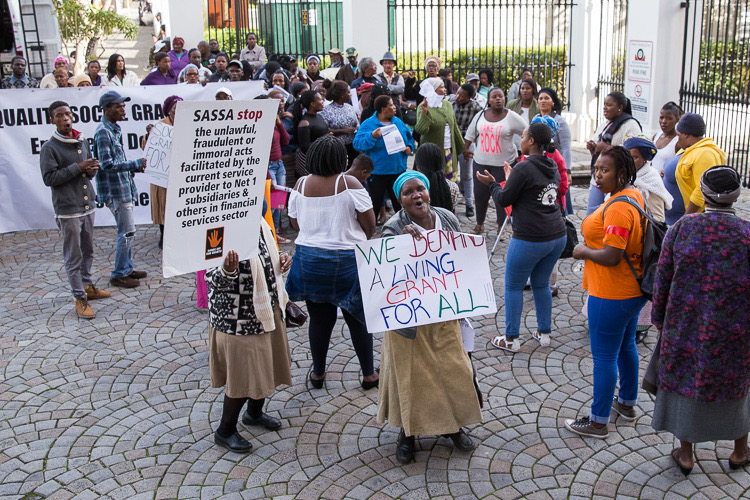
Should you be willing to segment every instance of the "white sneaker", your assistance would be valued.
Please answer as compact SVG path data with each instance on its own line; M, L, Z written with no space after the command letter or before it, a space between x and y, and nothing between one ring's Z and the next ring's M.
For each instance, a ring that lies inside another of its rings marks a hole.
M505 335L500 335L493 338L491 342L494 346L502 350L514 353L519 351L520 347L520 341L517 339L512 340L508 340Z
M532 334L532 335L534 339L538 340L541 346L544 347L548 347L550 344L550 334L544 333L542 333L537 331Z

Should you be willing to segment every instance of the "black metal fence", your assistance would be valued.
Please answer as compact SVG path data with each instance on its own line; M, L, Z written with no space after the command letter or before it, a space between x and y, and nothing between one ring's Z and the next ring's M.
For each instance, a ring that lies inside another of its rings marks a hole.
M205 40L216 39L223 50L230 54L237 53L246 46L246 37L248 33L255 33L258 39L258 44L264 47L268 55L275 54L284 54L302 58L310 54L326 55L329 49L336 47L343 51L343 10L341 0L299 1L295 2L267 0L206 0L207 27L205 31Z
M624 92L626 57L628 6L627 0L601 0L598 76L596 92L598 109L597 116L597 124L603 118L602 109L602 102L607 95L614 91Z
M694 112L702 115L707 125L707 136L712 137L727 154L728 163L736 167L743 177L744 187L750 187L750 169L747 164L750 159L750 8L748 0L705 0L697 1L687 1L683 58L682 83L680 94L681 105L686 112Z
M416 71L420 78L425 76L424 61L428 55L437 55L443 62L443 67L452 68L454 81L463 82L467 74L485 68L494 72L494 83L507 91L514 81L519 81L523 67L532 69L539 84L554 87L564 101L568 102L569 69L575 64L570 60L571 14L575 3L570 0L388 0L389 45L397 58L399 71Z

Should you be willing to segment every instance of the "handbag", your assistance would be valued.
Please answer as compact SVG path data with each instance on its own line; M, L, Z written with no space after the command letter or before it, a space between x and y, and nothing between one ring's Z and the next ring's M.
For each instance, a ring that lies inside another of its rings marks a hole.
M566 228L567 240L565 246L561 255L560 259L568 258L572 257L574 248L579 242L575 225L568 217L564 217Z
M300 327L304 325L309 315L303 311L295 302L288 301L285 310L285 322L287 327Z
M641 387L651 395L656 396L658 388L658 369L660 358L661 340L663 335L659 335L650 360L645 372Z

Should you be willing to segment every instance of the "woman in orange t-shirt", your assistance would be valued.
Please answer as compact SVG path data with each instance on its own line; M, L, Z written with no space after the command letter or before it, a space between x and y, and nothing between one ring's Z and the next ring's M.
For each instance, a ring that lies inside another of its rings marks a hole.
M573 254L574 259L585 259L583 286L589 292L588 315L591 348L594 364L594 395L590 416L564 422L566 428L579 435L603 439L609 435L607 427L612 409L628 422L635 419L634 407L637 401L639 360L635 342L636 329L639 313L646 301L642 294L638 283L625 258L627 256L640 276L643 247L643 224L638 209L623 201L612 202L618 196L629 196L644 208L644 198L633 185L636 177L635 163L628 150L620 146L612 146L602 151L596 163L594 179L599 190L611 198L583 221L582 232L585 242L574 247ZM613 401L619 371L620 389L617 399Z

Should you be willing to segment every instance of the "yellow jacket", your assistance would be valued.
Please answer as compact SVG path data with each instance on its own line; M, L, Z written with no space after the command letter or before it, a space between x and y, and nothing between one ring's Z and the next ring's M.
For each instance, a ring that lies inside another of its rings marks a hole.
M707 137L687 148L677 164L675 175L677 183L684 201L685 208L687 208L690 202L698 206L702 212L705 204L700 187L700 180L703 173L708 169L714 166L726 164L726 154L715 143L712 138Z

